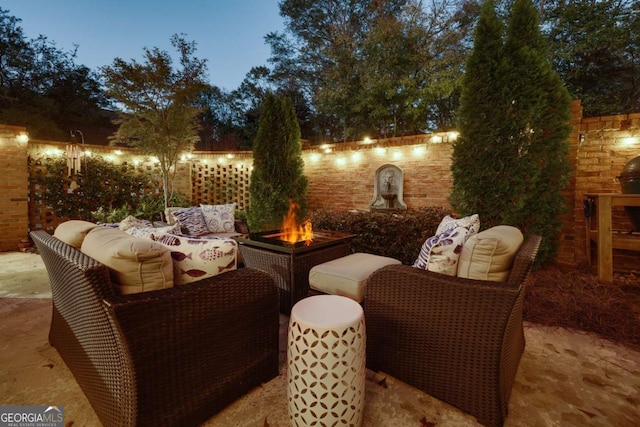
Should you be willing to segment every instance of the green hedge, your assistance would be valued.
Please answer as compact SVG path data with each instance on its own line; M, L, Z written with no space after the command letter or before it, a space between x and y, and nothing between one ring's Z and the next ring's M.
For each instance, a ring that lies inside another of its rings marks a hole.
M452 213L447 209L440 207L431 207L423 209L392 213L385 213L377 211L341 211L319 210L312 212L311 219L314 230L329 230L347 232L357 235L352 242L352 251L357 252L371 253L391 257L399 260L404 264L411 265L417 257L422 245L426 239L434 234L443 217Z

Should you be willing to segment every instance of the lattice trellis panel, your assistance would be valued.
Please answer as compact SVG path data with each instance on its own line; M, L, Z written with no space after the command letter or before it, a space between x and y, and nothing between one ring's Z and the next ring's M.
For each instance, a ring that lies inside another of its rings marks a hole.
M192 200L195 205L202 203L209 204L223 204L236 203L237 210L246 210L249 206L249 188L251 171L249 165L245 163L220 162L212 163L197 162L192 164Z

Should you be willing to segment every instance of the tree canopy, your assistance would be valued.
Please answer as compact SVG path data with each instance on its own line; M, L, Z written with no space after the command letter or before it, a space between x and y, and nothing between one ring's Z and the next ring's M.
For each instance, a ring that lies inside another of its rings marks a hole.
M41 35L34 39L27 39L20 24L20 19L10 15L9 11L0 9L0 122L27 127L32 138L61 140L69 138L69 131L80 127L89 138L97 136L102 128L110 129L108 117L102 111L108 104L96 73L81 65L75 63L76 51L65 52L57 48L54 42Z
M272 48L268 64L255 64L237 89L226 91L211 85L199 97L202 149L250 148L256 135L258 121L267 91L289 97L293 101L303 137L312 143L345 141L370 137L385 137L429 131L443 131L455 126L466 61L472 47L472 32L478 19L482 0L392 0L281 0L278 7L286 25L284 31L265 35L265 42ZM640 2L633 0L534 0L541 32L549 44L549 60L574 99L581 99L585 116L640 112ZM0 121L27 126L34 137L65 139L71 129L81 128L87 137L93 128L110 126L104 108L122 108L121 104L109 104L98 74L75 62L75 51L63 52L43 35L29 41L23 33L19 20L0 8ZM496 10L501 19L508 19L513 0L496 0Z
M284 79L296 79L313 113L312 134L304 136L317 141L342 141L360 139L365 136L388 137L437 129L442 130L453 127L456 102L447 102L451 97L457 99L465 52L463 40L468 34L468 27L461 24L452 2L447 0L433 1L427 9L421 1L401 0L383 2L334 0L311 1L305 0L285 0L279 5L287 27L283 34L271 33L266 38L272 49L273 79L276 85Z
M581 99L585 115L590 116L618 114L636 112L640 111L640 3L636 0L609 0L585 1L577 0L561 1L555 0L544 3L543 14L544 23L543 29L553 49L553 65L574 98Z

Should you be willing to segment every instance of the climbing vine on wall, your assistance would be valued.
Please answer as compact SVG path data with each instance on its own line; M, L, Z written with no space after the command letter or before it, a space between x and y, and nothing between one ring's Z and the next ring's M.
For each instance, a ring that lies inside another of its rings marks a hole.
M59 218L94 220L91 213L100 210L104 212L119 209L133 213L141 207L152 210L153 200L161 197L161 182L159 174L152 170L145 170L126 163L115 164L106 160L102 156L88 157L82 166L82 171L69 176L66 159L54 157L29 158L29 165L31 188L31 197L34 203L39 206L39 212L47 217L47 211Z

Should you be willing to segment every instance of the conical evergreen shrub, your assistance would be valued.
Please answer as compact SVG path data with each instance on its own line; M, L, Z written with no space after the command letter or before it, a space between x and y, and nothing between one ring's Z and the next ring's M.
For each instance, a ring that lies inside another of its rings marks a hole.
M252 232L280 229L284 215L288 213L290 200L299 205L298 220L302 221L306 215L307 203L308 181L304 173L304 164L302 159L301 134L294 107L290 99L272 94L268 94L265 99L257 134L253 146L253 168L250 185L250 206L247 216L248 226Z
M537 10L530 0L514 0L506 33L502 33L502 25L496 16L494 3L490 0L484 4L475 35L474 50L467 63L459 114L459 130L461 135L454 148L452 165L453 187L450 199L452 207L461 214L479 213L483 229L500 224L509 224L519 228L526 234L540 234L543 238L542 245L537 257L539 263L555 258L562 224L559 218L566 208L562 192L568 182L571 170L568 154L568 139L570 131L570 97L559 77L552 69L545 42L540 32Z

